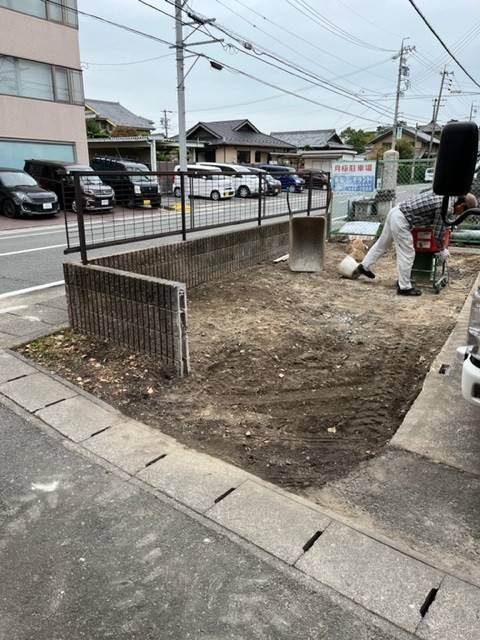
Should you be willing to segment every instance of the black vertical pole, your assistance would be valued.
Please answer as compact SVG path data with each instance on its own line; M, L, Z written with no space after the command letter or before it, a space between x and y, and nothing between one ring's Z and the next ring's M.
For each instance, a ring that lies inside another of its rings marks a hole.
M186 239L186 217L185 194L185 176L183 171L180 176L181 201L181 213L182 235L182 240L185 241Z
M76 175L73 176L74 180L74 189L78 230L79 236L80 252L82 264L87 264L88 262L86 243L84 219L83 202L83 195L80 183L80 176Z
M310 216L312 203L312 196L313 180L313 176L312 172L310 172L308 180L308 188L307 209L307 215Z
M258 205L258 226L261 226L262 222L262 174L258 173L259 184Z

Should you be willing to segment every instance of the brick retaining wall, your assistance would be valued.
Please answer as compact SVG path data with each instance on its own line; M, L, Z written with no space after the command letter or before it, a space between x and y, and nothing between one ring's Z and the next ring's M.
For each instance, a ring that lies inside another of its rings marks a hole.
M93 259L90 263L161 278L183 282L190 288L205 282L216 280L225 274L253 266L261 261L280 256L288 252L289 238L289 222L269 225L171 244Z
M178 376L188 374L189 364L187 333L187 305L186 288L215 280L228 273L250 267L262 261L277 257L288 252L289 238L289 222L275 224L114 255L94 259L87 265L64 263L64 272L70 324L76 330L157 358L166 366L174 368Z
M94 336L131 349L136 352L145 353L160 360L167 368L173 369L178 376L187 375L189 368L189 361L186 331L186 290L184 284L98 266L66 263L64 269L69 318L72 328L84 334Z

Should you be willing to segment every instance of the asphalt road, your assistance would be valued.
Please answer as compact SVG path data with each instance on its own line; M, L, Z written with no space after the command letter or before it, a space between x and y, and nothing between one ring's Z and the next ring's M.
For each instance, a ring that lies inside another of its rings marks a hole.
M78 253L63 255L67 245L67 230L71 247L79 245L76 215L68 213L66 224L61 212L54 218L8 219L0 216L0 295L61 281L63 277L62 263L66 260L79 260ZM138 248L180 239L182 226L181 214L178 210L179 202L172 197L164 200L165 209L158 210L142 209L135 210L118 208L111 214L85 214L85 225L87 242L92 244L158 234L170 234L165 238L151 240L134 244ZM220 224L227 225L244 221L258 219L258 198L242 200L235 198L227 201L213 202L206 200L195 200L187 211L187 227L197 228ZM287 195L281 193L279 197L266 197L264 212L267 217L288 213ZM307 205L307 194L288 194L288 200L293 210L305 209ZM127 251L133 244L122 244L115 247L110 247L88 252L91 257L118 251ZM324 203L327 192L315 192L314 203Z
M172 640L204 638L210 640L311 640L325 638L332 640L406 640L412 637L321 585L314 587L279 563L267 562L249 547L235 543L207 521L181 511L80 454L0 403L0 491L2 538L0 548L0 638L7 640L48 640L59 639Z

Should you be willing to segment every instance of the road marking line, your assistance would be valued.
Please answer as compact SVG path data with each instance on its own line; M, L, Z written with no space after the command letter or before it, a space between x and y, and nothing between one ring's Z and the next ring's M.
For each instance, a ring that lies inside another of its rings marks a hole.
M53 245L47 246L28 249L13 251L12 252L0 253L0 257L12 256L15 255L22 254L39 251L43 250L47 250L57 248L68 246L65 244L59 244L57 245Z
M0 310L0 314L10 313L28 308L28 305L19 305L21 306L8 307L4 309Z
M64 285L64 280L58 281L34 286L27 288L14 291L10 291L5 293L0 294L0 300L12 297L37 291L62 285Z

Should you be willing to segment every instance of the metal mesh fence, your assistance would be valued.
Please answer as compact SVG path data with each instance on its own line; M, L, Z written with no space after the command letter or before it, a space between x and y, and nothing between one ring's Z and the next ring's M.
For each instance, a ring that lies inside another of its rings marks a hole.
M274 179L270 174L251 171L227 172L199 169L186 172L76 172L62 184L65 193L64 204L67 235L67 253L80 251L85 261L88 250L120 244L179 234L184 240L189 233L214 228L255 222L260 225L266 220L288 215L327 210L330 194L328 174L322 182L308 175L304 179L292 178L287 169L283 175L277 171Z

